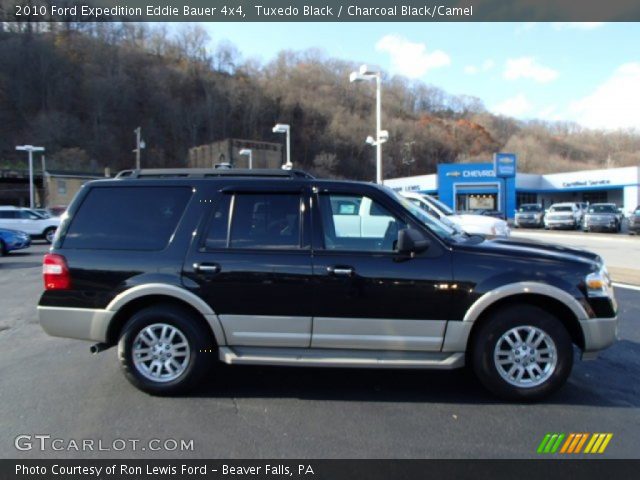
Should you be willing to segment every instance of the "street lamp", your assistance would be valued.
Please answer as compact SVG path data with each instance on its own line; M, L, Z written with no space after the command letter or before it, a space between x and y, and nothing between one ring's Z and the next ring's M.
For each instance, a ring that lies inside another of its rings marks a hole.
M358 82L375 80L376 84L376 135L375 139L371 136L367 138L366 143L376 147L376 183L383 184L382 171L382 144L388 140L388 132L381 129L381 72L379 67L368 65L361 65L360 70L350 73L350 82Z
M141 137L141 127L137 127L133 132L136 134L136 147L133 151L136 155L136 170L140 170L141 166L141 150L145 148L146 146L144 141Z
M248 156L249 165L249 169L252 169L252 150L250 149L241 149L239 152L239 154L245 156L245 155Z
M34 209L35 205L34 196L33 171L33 152L44 152L46 148L29 145L24 145L20 146L15 146L17 151L28 151L29 167L29 180L30 202L30 208ZM44 182L44 176L43 179Z
M276 124L272 130L275 133L286 133L286 163L282 167L282 169L291 170L293 166L290 157L290 125L286 124Z

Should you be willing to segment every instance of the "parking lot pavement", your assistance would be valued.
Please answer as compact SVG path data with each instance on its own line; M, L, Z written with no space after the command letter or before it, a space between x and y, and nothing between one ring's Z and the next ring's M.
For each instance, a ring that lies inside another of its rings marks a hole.
M213 370L210 379L195 392L187 397L161 398L148 396L129 385L118 369L114 348L95 356L89 354L88 343L48 337L37 324L35 307L41 289L40 262L46 246L37 246L24 252L0 258L0 305L4 306L0 336L0 457L5 458L182 458L477 458L534 457L537 446L547 432L610 432L614 434L604 458L640 458L640 292L616 288L620 309L620 341L593 361L577 363L568 384L556 395L542 404L524 405L503 403L490 396L466 370L449 372L248 367L219 367ZM64 440L62 451L17 451L13 441L20 434L43 434ZM151 439L193 440L193 450L184 452L140 450ZM79 452L67 448L69 440L100 439L103 447L111 450ZM115 439L139 439L138 450L113 451Z
M530 238L536 240L566 245L566 246L591 250L602 256L611 274L614 281L636 285L640 285L640 236L632 236L625 234L614 234L591 232L556 230L550 231L535 229L512 229L512 237L517 238Z

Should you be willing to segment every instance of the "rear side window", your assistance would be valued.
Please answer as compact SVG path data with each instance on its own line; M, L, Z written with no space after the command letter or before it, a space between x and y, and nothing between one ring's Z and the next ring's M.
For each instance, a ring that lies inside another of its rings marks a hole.
M302 210L300 194L274 193L237 193L233 195L223 195L214 209L205 242L206 249L225 248L248 249L296 249L301 247L301 218Z
M91 189L73 218L63 242L63 248L88 249L125 250L159 251L166 247L181 218L192 192L190 187L106 187Z

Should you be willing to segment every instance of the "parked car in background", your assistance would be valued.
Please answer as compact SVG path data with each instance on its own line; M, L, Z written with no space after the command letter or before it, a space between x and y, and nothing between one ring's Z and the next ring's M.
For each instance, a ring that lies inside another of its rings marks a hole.
M584 218L583 225L583 230L586 232L596 230L618 232L621 230L622 216L616 205L612 203L597 203L589 206Z
M523 204L516 210L514 221L514 227L518 228L521 227L530 227L540 228L544 227L544 218L545 214L544 209L541 204Z
M637 206L633 212L631 212L628 218L628 230L630 235L636 234L640 233L640 206Z
M54 217L46 218L30 209L11 206L0 206L0 228L4 228L26 232L33 238L40 238L45 239L48 243L52 243L57 229L60 224L60 218Z
M443 203L429 195L412 192L401 192L401 195L408 199L423 210L436 218L453 224L459 229L469 234L478 234L493 237L510 237L510 229L507 223L501 219L488 216L473 214L456 214L453 210Z
M28 248L31 244L31 238L27 233L8 229L0 228L0 256L3 256L12 251Z
M583 214L577 203L571 202L566 203L557 203L552 205L545 214L544 219L544 225L545 229L563 228L574 229L580 228L582 224Z

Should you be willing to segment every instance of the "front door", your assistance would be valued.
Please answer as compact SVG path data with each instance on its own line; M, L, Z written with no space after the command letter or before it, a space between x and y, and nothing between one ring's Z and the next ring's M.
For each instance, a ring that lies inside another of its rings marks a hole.
M306 202L303 191L299 188L288 191L281 189L277 191L226 191L213 193L210 210L201 228L201 240L193 247L184 265L185 285L195 290L209 304L220 319L229 345L277 347L309 347L311 338L312 292L310 285L312 276Z
M452 271L449 251L435 239L427 251L413 258L398 255L396 248L398 231L403 228L422 228L383 193L373 189L370 196L341 189L318 191L314 197L314 220L321 230L314 237L313 267L315 299L312 347L325 348L440 351L450 307Z

